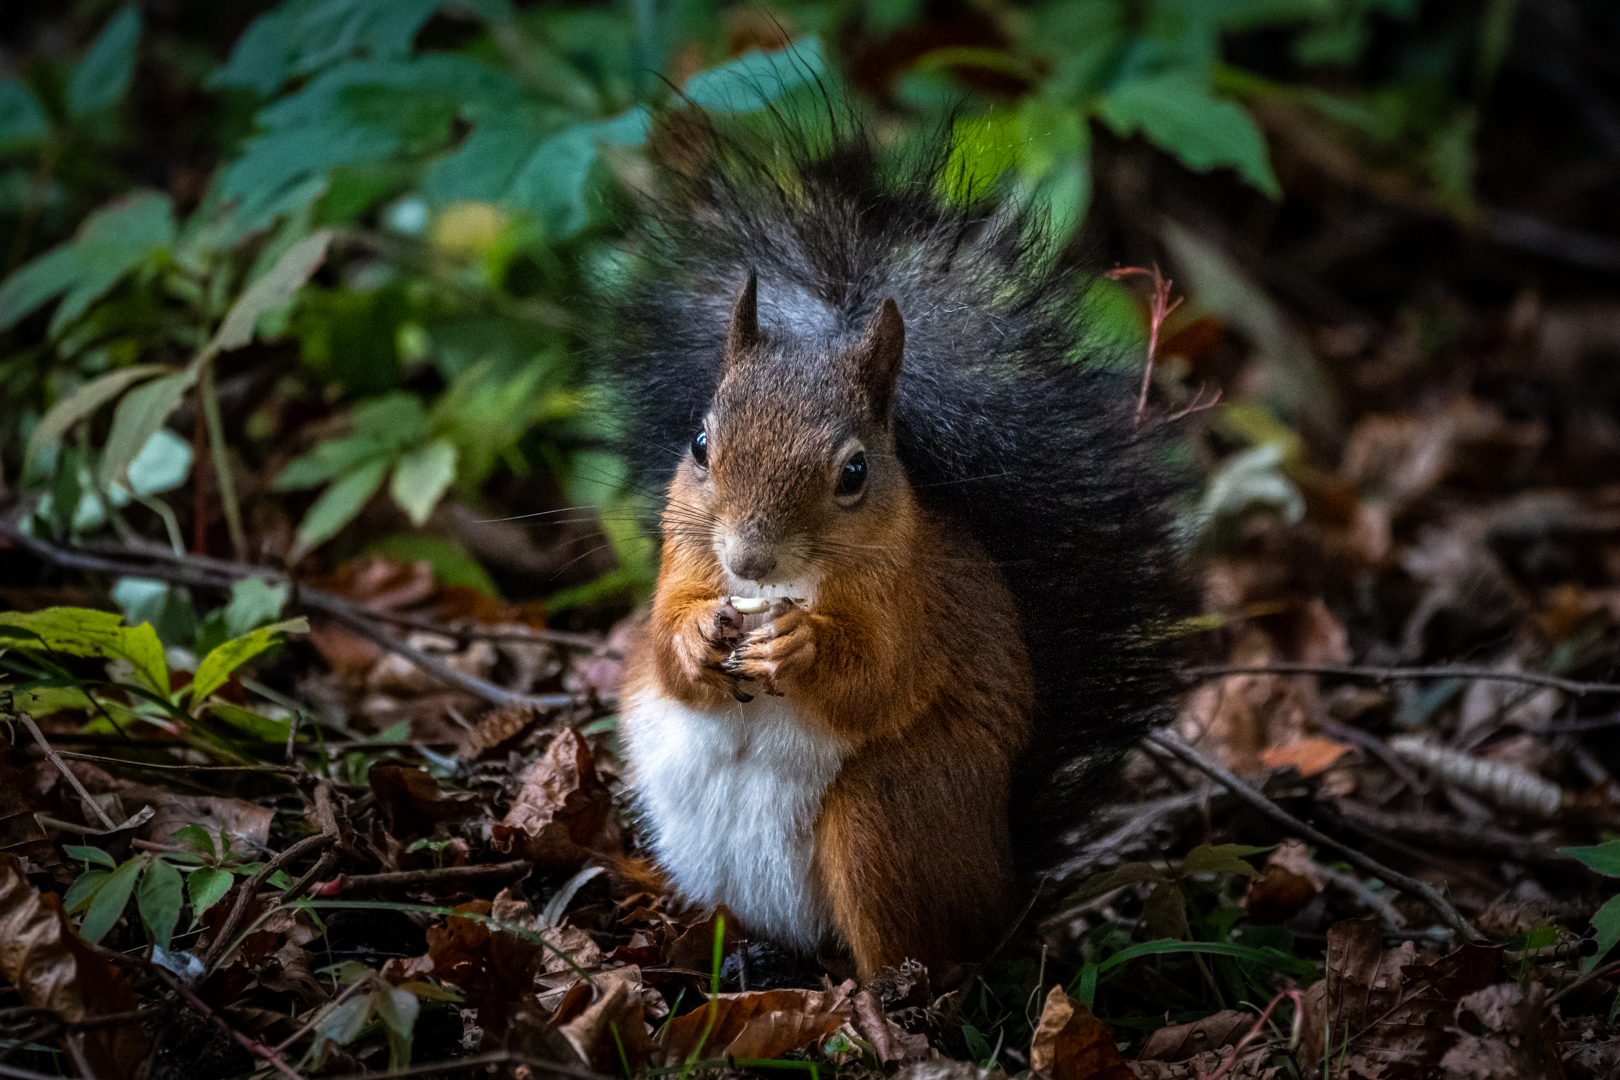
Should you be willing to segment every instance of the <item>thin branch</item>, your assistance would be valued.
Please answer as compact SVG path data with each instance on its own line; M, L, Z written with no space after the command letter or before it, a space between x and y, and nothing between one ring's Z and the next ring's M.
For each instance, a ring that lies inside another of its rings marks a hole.
M493 705L529 707L539 709L560 708L579 703L580 699L569 693L534 695L514 693L485 680L456 671L443 661L377 629L356 606L333 595L312 590L301 590L297 598L300 606L323 613L385 650L401 656L440 681L465 691Z
M445 883L461 883L511 879L523 876L533 869L534 864L526 859L499 863L470 865L362 875L341 875L342 891L354 888L396 888Z
M84 804L92 810L108 831L115 831L118 826L109 816L99 802L95 800L54 749L48 743L32 717L23 711L14 714L22 722L45 755L80 796Z
M1544 674L1506 671L1480 667L1444 665L1425 667L1389 667L1358 665L1324 665L1285 662L1250 666L1199 666L1182 669L1184 674L1200 681L1240 674L1312 674L1392 681L1443 678L1502 681L1557 689L1578 696L1589 694L1620 694L1620 684L1577 681Z
M1469 941L1482 942L1486 940L1434 886L1398 872L1359 851L1332 838L1296 818L1228 771L1206 758L1181 739L1166 732L1158 732L1148 736L1144 741L1175 756L1225 787L1234 795L1262 814L1300 838L1338 852L1346 861L1392 886L1420 898Z
M306 852L337 841L337 833L322 832L296 842L267 862L253 875L240 885L237 901L204 954L199 957L205 968L210 971L223 962L236 944L233 939L245 918L259 886L272 875Z
M255 1057L271 1065L279 1072L292 1080L303 1080L302 1075L288 1065L281 1055L261 1041L238 1030L215 1011L197 997L185 983L160 967L158 973L174 992L196 1011L230 1037Z
M1128 276L1151 276L1153 290L1150 302L1149 339L1143 378L1135 414L1135 422L1139 425L1145 410L1162 327L1169 315L1182 303L1182 298L1170 301L1171 280L1164 278L1156 264L1150 269L1139 267L1123 267L1108 272L1106 276L1116 281Z
M496 706L525 706L540 709L556 709L583 702L572 694L529 695L514 693L487 681L459 673L444 662L376 629L374 621L395 621L392 617L382 616L340 596L317 589L298 588L292 599L293 605L327 615L387 651L400 655L442 682L458 688ZM111 558L60 547L22 532L9 523L0 525L0 533L55 565L116 576L147 576L193 586L228 589L237 581L251 577L277 576L262 569L210 559L190 557L183 564L168 553L153 549ZM428 623L434 631L454 637L454 630ZM136 562L136 558L154 561Z

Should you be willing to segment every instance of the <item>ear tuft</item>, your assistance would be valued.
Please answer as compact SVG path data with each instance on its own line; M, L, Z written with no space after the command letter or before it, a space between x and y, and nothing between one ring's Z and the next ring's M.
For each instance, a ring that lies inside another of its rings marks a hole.
M759 345L760 335L757 312L757 272L751 269L733 307L727 332L725 347L725 361L729 362Z
M882 424L888 422L902 365L905 341L905 325L895 300L889 297L881 305L852 351L856 379L866 392L875 418Z

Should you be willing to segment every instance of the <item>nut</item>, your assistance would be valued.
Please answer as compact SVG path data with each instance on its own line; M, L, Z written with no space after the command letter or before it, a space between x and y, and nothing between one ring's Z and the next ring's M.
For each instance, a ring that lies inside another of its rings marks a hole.
M732 607L741 614L750 615L763 613L771 608L773 601L768 598L759 598L732 596L730 600Z

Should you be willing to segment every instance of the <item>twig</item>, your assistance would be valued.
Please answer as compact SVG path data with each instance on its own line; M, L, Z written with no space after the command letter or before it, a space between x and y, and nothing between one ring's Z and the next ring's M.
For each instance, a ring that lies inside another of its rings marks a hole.
M1325 866L1318 865L1316 869L1327 882L1353 894L1359 902L1381 916L1386 925L1386 929L1403 930L1407 924L1405 916L1385 897L1376 892L1354 875L1346 874Z
M291 1080L304 1080L301 1075L284 1061L279 1053L262 1042L238 1030L220 1015L199 999L185 983L164 969L157 969L159 975L173 991L195 1010L225 1033L255 1057L269 1064Z
M1153 293L1150 303L1150 317L1149 340L1143 378L1135 414L1135 423L1140 424L1145 409L1162 326L1168 316L1181 304L1183 297L1170 302L1171 280L1164 278L1156 263L1151 269L1136 267L1118 268L1107 273L1108 278L1116 281L1129 276L1152 276Z
M1200 681L1240 674L1304 674L1329 675L1390 681L1445 678L1504 681L1553 688L1578 696L1589 694L1620 694L1620 684L1576 681L1537 673L1514 672L1467 666L1399 667L1317 665L1302 663L1274 663L1254 666L1197 666L1183 669L1183 673Z
M360 875L341 875L342 889L361 888L408 887L428 884L473 882L517 877L527 874L535 865L526 859L507 862Z
M267 862L252 876L240 885L238 899L205 953L199 958L206 969L211 970L226 959L229 951L235 947L233 939L243 921L260 885L276 872L304 853L337 840L336 833L323 832L296 842Z
M302 590L297 597L301 606L324 613L385 650L398 654L444 683L464 690L495 706L523 706L541 709L561 708L577 702L577 697L567 693L532 695L514 693L487 681L458 672L441 660L380 631L355 606L332 595L312 590Z
M295 774L304 771L298 768L265 764L225 766L209 766L148 763L98 755L87 754L71 751L57 751L58 756L69 759L120 765L140 769L194 772L266 772Z
M31 716L23 711L13 714L26 726L35 741L46 756L80 796L85 805L93 811L108 831L114 831L118 827L105 810L91 795L47 741Z
M258 568L189 556L186 563L178 563L170 553L144 549L136 555L109 558L60 547L22 532L8 522L0 526L0 533L42 558L60 566L117 576L148 576L188 585L226 590L247 577L279 576ZM394 617L381 615L336 595L315 589L299 588L293 599L294 605L328 615L385 650L400 655L444 683L460 688L496 706L525 706L540 709L562 708L580 701L572 694L527 695L514 693L492 683L457 672L442 661L378 630L372 623L397 621ZM427 627L452 638L456 631L430 623ZM133 561L133 557L149 559L164 565Z
M330 1016L335 1009L359 991L370 986L370 980L360 979L346 986L338 996L319 1008L313 1010L310 1020L292 1034L272 1048L276 1054L283 1054L299 1040L310 1032L324 1019Z
M1303 1011L1302 993L1298 989L1288 988L1279 992L1260 1014L1250 1031L1234 1046L1231 1054L1213 1074L1204 1074L1200 1069L1199 1080L1220 1080L1231 1070L1253 1042L1257 1039L1275 1007L1285 998L1293 1000L1297 1018Z
M1175 756L1210 777L1262 814L1301 838L1336 851L1352 864L1398 889L1421 898L1450 925L1462 933L1468 941L1481 942L1486 940L1435 887L1393 870L1355 849L1335 840L1290 814L1236 776L1208 759L1182 740L1162 731L1148 736L1145 741Z

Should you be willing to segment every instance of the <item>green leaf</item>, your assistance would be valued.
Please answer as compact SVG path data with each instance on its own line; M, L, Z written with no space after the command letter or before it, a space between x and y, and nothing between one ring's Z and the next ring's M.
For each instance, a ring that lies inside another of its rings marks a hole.
M380 487L391 463L388 459L378 459L362 465L327 488L306 513L297 530L297 553L307 552L334 536L355 517Z
M115 409L112 424L103 452L99 468L102 485L121 484L125 482L129 465L161 427L196 380L196 372L190 369L150 381L126 394Z
M285 742L291 730L291 719L273 719L234 705L224 704L214 704L208 710L211 716L257 739L272 742Z
M195 927L200 923L202 916L224 896L231 886L233 877L230 871L209 866L192 872L187 881L187 891L192 911L191 925Z
M359 995L349 1000L328 1008L315 1030L315 1036L302 1067L318 1069L334 1046L345 1045L354 1040L364 1028L372 1009L371 995Z
M43 447L54 443L76 423L92 414L103 404L114 399L133 383L173 370L162 364L141 364L111 372L80 387L67 397L55 403L44 415L31 433L27 444L26 458L31 460Z
M1560 853L1574 857L1584 862L1596 872L1609 876L1620 877L1620 839L1606 841L1601 846L1559 849Z
M71 287L81 274L81 254L70 242L42 254L20 268L0 285L0 329L8 328L23 317Z
M103 869L95 869L84 872L72 883L63 899L64 910L71 914L76 914L90 903L99 889L111 876L111 871Z
M223 611L227 638L239 637L263 624L277 619L286 605L290 589L289 584L271 585L263 578L252 577L240 581L233 586L231 600Z
M406 1068L410 1064L413 1030L420 1008L420 1002L409 990L380 984L373 995L377 1016L385 1028L390 1048L390 1069L397 1070Z
M72 858L80 860L110 869L115 869L117 865L113 858L104 850L94 847L65 845L63 850Z
M826 73L826 64L819 39L813 36L805 38L786 49L768 53L753 52L711 70L694 75L685 85L683 93L687 100L704 109L723 112L741 112L762 109L792 88L814 81Z
M402 458L394 469L390 490L393 499L408 515L413 525L422 526L456 475L457 453L456 446L447 439L439 438Z
M217 858L218 852L213 838L201 825L189 824L177 830L172 836L197 853L205 856L211 860Z
M121 865L96 889L80 929L80 935L91 944L99 943L120 917L139 878L143 865L142 857L136 856Z
M251 341L256 324L262 315L287 303L324 261L331 238L331 230L323 229L301 240L288 249L268 271L252 283L235 302L218 328L211 344L221 352L243 347Z
M134 69L137 48L141 31L141 19L138 6L130 6L112 18L73 72L68 93L69 112L75 117L80 117L112 105L123 97L129 86Z
M1270 851L1271 847L1260 847L1238 844L1209 845L1201 844L1190 851L1182 862L1183 874L1221 873L1252 877L1257 876L1258 871L1242 858Z
M137 908L152 941L158 946L166 949L178 921L182 904L183 884L181 872L162 858L152 860L141 876L136 894Z
M1606 957L1620 939L1620 895L1608 900L1591 918L1591 924L1597 932L1598 949L1596 953L1584 962L1583 967L1590 970Z
M124 612L126 622L132 625L150 623L161 641L167 644L183 646L193 641L196 630L195 612L179 587L166 582L151 579L121 578L116 581L110 592L112 598Z
M9 144L43 140L49 133L49 124L37 100L27 87L15 79L0 80L0 147L5 147Z
M112 613L72 607L55 607L32 613L0 612L0 625L20 627L39 635L39 647L21 643L13 647L23 649L42 648L74 656L125 659L133 665L138 683L149 692L166 697L169 690L168 671L161 642L151 624L147 623L131 628L124 627L119 616Z
M231 673L248 660L276 644L283 633L308 633L308 619L299 617L257 629L245 635L222 643L203 657L194 676L191 690L193 707L198 706L229 679Z
M193 453L190 443L161 426L151 436L129 464L127 471L128 489L136 495L151 495L173 490L184 482L191 468Z
M1112 89L1102 100L1097 114L1119 135L1126 136L1139 132L1198 172L1221 166L1234 167L1250 184L1274 199L1281 199L1281 187L1273 172L1263 137L1249 114L1236 102L1212 97L1206 87L1191 73L1175 71L1169 73L1132 79Z
M171 243L175 231L169 198L161 193L146 191L119 197L91 214L80 227L74 239L35 258L0 285L0 329L4 329L63 292L68 294L52 317L48 333L55 335L154 251Z
M1066 907L1081 904L1121 887L1142 882L1165 884L1171 881L1164 871L1148 862L1134 862L1122 864L1114 870L1092 876L1064 901Z
M650 124L650 115L645 108L636 107L610 120L575 125L541 143L517 173L505 198L509 202L535 210L550 237L561 238L572 236L588 221L587 184L590 169L597 159L599 142L628 147L645 142Z
M1317 974L1317 966L1311 962L1288 955L1274 948L1256 948L1229 943L1186 941L1153 941L1125 948L1098 964L1099 975L1141 956L1180 952L1210 954L1252 961L1298 977Z

